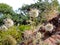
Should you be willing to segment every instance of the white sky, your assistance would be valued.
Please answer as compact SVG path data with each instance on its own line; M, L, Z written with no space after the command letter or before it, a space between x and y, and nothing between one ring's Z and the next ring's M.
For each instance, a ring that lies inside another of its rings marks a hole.
M0 0L0 3L5 3L13 7L14 11L15 10L21 7L22 7L23 4L29 4L34 3L34 1L36 2L38 0L4 0ZM59 1L60 3L60 0L58 0Z
M17 8L22 7L23 4L29 4L34 3L34 0L0 0L0 3L5 3L13 7L14 10L19 9ZM35 0L35 2L36 2L36 1Z

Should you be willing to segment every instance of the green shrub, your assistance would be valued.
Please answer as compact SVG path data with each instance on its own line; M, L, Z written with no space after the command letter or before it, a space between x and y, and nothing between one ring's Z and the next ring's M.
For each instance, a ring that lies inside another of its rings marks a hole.
M18 26L18 29L21 31L30 30L31 28L31 26L27 25L20 25L22 26Z
M6 42L10 43L9 40L7 39L10 39L6 37L12 36L12 40L15 39L13 40L17 40L15 41L19 43L21 40L21 32L15 28L17 27L15 26L14 26L10 28L6 31L0 31L0 44L3 45L4 45L4 44L4 43L8 43ZM5 44L5 45L7 45L9 44ZM11 45L12 44L10 44L10 45Z

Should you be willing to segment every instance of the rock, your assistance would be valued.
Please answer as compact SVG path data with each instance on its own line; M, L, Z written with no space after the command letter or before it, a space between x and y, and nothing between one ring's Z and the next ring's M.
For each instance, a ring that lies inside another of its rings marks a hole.
M13 20L12 20L8 18L4 19L4 25L9 28L10 27L14 25L14 24Z
M53 35L45 40L44 41L44 42L49 44L50 45L58 45L59 44L60 45L60 43L57 41L60 41L60 35L56 34L58 35Z
M52 31L54 28L53 24L47 23L49 24L46 24L44 28L45 28L46 31Z

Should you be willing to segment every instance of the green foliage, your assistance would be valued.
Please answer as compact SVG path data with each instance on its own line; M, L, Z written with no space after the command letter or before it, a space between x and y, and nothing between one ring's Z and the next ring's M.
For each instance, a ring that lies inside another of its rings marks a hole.
M13 42L14 39L18 43L21 41L22 37L21 37L22 35L21 36L22 32L21 31L29 30L30 29L30 26L27 25L22 25L17 27L17 26L10 27L7 31L4 31L3 30L2 31L0 30L0 43L1 45L5 45L5 44L8 45L8 44L12 45L11 43ZM11 40L9 36L11 35L13 37ZM10 42L12 40L12 42ZM8 38L9 37L9 38ZM10 39L10 40L9 39ZM6 44L7 43L7 44Z
M12 7L9 6L9 5L2 3L0 3L0 12L2 13L9 14L13 14L14 12L12 8Z
M26 22L27 19L28 21L28 16L26 15L27 16L20 14L15 15L11 16L14 18L12 18L16 25L19 24L23 24L24 20Z
M58 8L59 14L60 12L60 4Z
M16 25L19 23L19 24L23 24L24 20L26 22L25 20L28 20L28 16L27 15L19 14L18 14L13 11L12 7L6 4L2 3L0 3L0 16L1 16L0 19L0 25L4 24L3 23L3 19L8 18L14 19L13 20ZM3 15L2 17L1 15L2 13Z
M21 37L21 33L18 29L17 31L17 27L15 26L10 28L9 28L7 32L7 34L9 34L13 36L17 41L20 41Z
M22 26L18 26L18 29L21 31L30 30L31 28L31 26L27 25L20 25Z
M6 31L2 31L4 30L0 31L0 44L4 45L2 44L6 43L10 40L7 40L7 42L5 40L10 38L6 38L11 35L12 36L12 38L13 36L12 41L14 37L14 39L18 42L22 41L21 40L21 35L20 31L16 29L16 26L10 28Z
M2 3L0 3L0 25L4 24L3 23L3 20L6 18L14 18L11 16L16 14L15 13L12 8L12 7L6 4Z
M2 17L7 18L11 18L13 17L9 14L4 14L4 16Z

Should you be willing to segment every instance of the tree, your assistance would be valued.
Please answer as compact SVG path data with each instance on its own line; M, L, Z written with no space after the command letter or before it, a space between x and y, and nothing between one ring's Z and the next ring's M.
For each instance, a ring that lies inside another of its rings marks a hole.
M4 24L3 23L3 20L6 18L13 18L13 15L17 14L13 11L12 7L6 4L2 3L0 3L0 25Z
M8 5L3 3L0 3L0 13L9 14L11 14L11 16L14 12L11 6Z
M27 21L29 17L26 15L26 16L22 14L18 14L11 16L14 18L12 18L16 25L21 24L27 24L26 19Z

